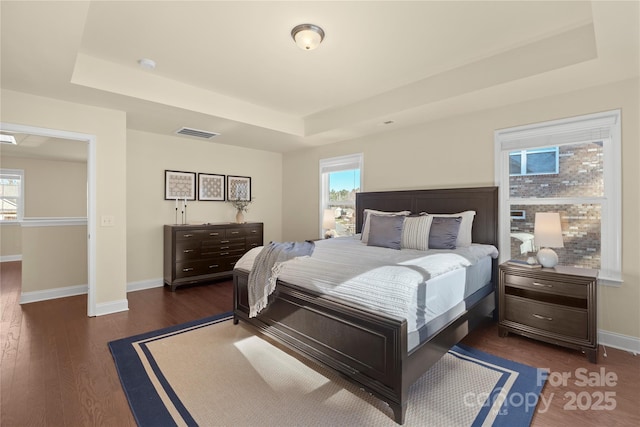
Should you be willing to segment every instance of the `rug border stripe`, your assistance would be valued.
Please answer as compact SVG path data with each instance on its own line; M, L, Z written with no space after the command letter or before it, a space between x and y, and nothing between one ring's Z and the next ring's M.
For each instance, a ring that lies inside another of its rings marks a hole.
M108 345L112 354L117 371L134 418L138 425L178 425L165 406L152 383L142 362L134 347L135 343L159 339L164 336L185 332L196 327L203 327L212 322L228 320L233 316L230 311L222 314L208 317L137 335L109 342ZM168 383L161 373L159 380L186 423L193 426L197 425ZM151 356L150 365L155 366L154 373L157 377L159 369ZM150 354L147 349L145 353L148 359Z
M508 393L520 393L525 396L528 393L535 393L539 397L546 381L546 376L538 376L538 370L540 369L496 356L459 343L455 346L463 351L462 353L478 359L484 365L490 364L503 370L509 370L517 374L514 382ZM516 425L521 426L530 425L537 406L528 411L518 407L511 408L503 403L491 426L496 427L510 427ZM491 408L491 406L486 406L478 414L477 420L480 420L480 416L484 411L485 415ZM506 378L501 378L494 390L499 387L500 383L506 381ZM472 427L483 425L483 422L477 423L475 421ZM531 383L535 386L530 387Z

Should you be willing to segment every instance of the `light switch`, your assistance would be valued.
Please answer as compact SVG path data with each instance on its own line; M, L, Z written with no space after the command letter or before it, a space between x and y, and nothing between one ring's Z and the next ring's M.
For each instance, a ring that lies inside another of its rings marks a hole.
M110 215L103 215L101 218L101 226L104 227L113 227L115 224L115 220L114 216Z

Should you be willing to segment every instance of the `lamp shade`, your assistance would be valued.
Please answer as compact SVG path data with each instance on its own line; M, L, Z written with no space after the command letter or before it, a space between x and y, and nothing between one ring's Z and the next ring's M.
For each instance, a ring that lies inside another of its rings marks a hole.
M540 212L535 214L534 238L535 246L539 248L559 248L564 247L559 213Z
M330 209L325 209L323 215L322 228L325 230L334 229L336 224L335 218L335 214L334 210Z

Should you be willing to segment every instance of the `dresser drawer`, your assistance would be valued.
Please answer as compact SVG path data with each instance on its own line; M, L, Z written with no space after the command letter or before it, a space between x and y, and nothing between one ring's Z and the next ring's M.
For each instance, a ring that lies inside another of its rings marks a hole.
M242 255L240 254L233 254L233 255L221 257L214 259L201 261L199 264L199 268L200 274L209 274L225 272L231 272L235 265Z
M175 275L176 279L197 276L202 274L201 266L202 262L198 260L194 261L176 262Z
M246 249L248 250L262 245L262 238L261 236L258 236L254 237L247 237L246 240Z
M511 274L505 274L505 285L517 287L539 292L550 293L557 295L586 299L587 297L588 288L584 284L566 283L561 281L546 279L548 278L535 278Z
M200 258L200 242L195 240L187 240L189 239L176 242L175 249L176 252L175 255L177 261L192 260Z
M226 231L226 237L230 238L237 237L242 237L246 236L247 229L243 227L239 227L235 228L228 228Z
M586 310L576 309L550 304L541 303L528 299L511 296L505 296L505 303L504 320L510 321L547 331L586 340L588 339L588 318Z
M234 268L237 262L242 256L243 255L235 255L225 258L225 260L226 264L227 262L228 269L230 272Z
M202 242L203 251L206 251L214 249L228 249L232 246L236 245L244 246L245 242L245 239L241 237L230 238L226 238L207 239Z
M175 237L176 241L195 240L201 240L206 230L180 230L175 232Z
M212 260L207 260L200 262L200 268L201 274L210 274L222 272L230 270L228 263L221 259L216 259Z
M251 227L249 228L245 228L246 236L260 237L261 239L262 235L262 227Z
M240 255L244 254L245 250L245 246L243 242L243 244L239 244L224 246L219 247L221 248L209 248L205 251L204 249L201 255L202 258L210 258L223 257L240 254Z
M203 233L203 238L206 239L219 239L227 237L226 234L226 230L224 229L217 229L213 230L205 230Z

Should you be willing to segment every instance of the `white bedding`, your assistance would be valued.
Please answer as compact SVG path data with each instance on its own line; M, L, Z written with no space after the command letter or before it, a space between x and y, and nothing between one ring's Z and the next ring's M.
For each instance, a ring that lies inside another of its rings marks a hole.
M398 250L369 246L361 242L358 235L317 241L313 254L309 257L302 257L287 261L281 266L278 279L295 285L339 298L374 311L407 320L408 332L417 330L439 315L459 304L465 297L465 274L451 275L461 277L463 280L447 281L448 286L429 286L427 281L456 269L463 269L488 256L496 258L499 253L494 246L473 244L467 247L450 250L433 250L423 251L406 249ZM234 268L251 270L255 257L262 248L255 248L243 255Z

